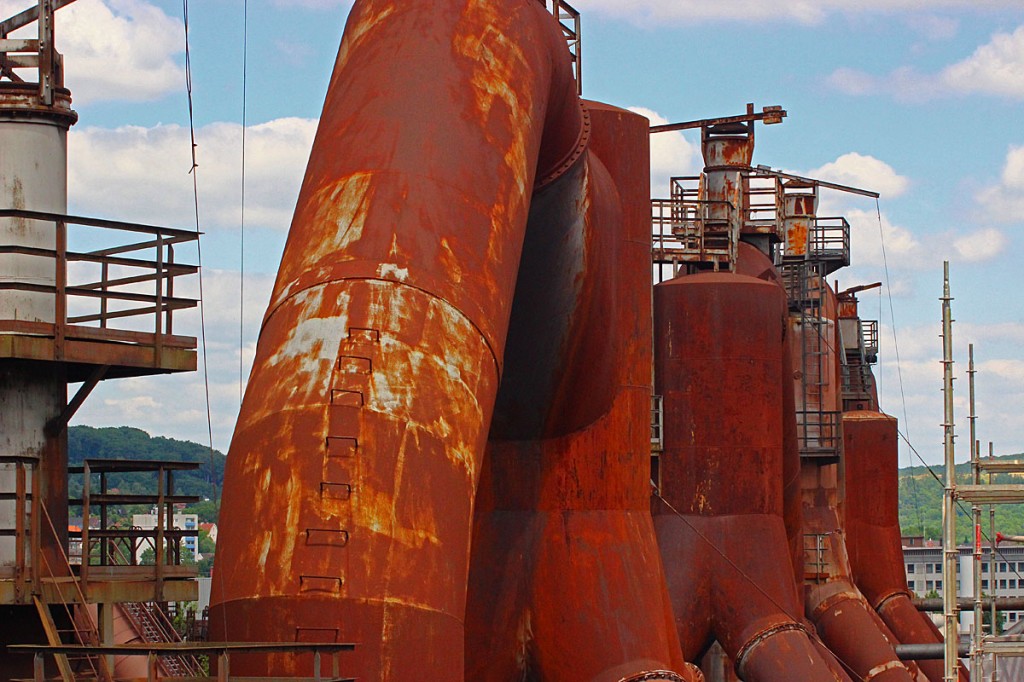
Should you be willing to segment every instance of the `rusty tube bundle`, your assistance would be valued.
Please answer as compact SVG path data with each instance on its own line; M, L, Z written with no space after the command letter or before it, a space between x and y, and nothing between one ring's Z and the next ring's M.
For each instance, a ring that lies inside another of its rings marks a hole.
M682 660L648 507L649 393L650 362L649 251L647 120L629 112L588 102L592 126L591 143L581 162L534 196L512 312L504 374L489 435L474 528L467 619L467 679L503 681L513 679L593 680L598 681L699 679Z
M860 678L874 680L912 680L919 674L915 664L904 665L896 656L893 646L898 641L854 584L847 550L843 506L846 498L859 493L843 489L846 482L842 466L846 455L840 450L840 462L816 461L814 457L805 458L802 465L803 519L805 539L813 539L812 545L805 545L805 609L825 644ZM841 348L838 333L838 305L834 292L827 285L821 290L814 317L809 324L798 316L791 316L794 334L793 354L804 353L809 346L824 353L823 360L814 370L819 376L796 381L797 409L809 414L818 410L837 411L841 403L839 390L840 360L836 349ZM824 422L816 425L822 432L811 434L814 439L829 438ZM812 344L800 335L818 335Z
M707 272L682 276L655 286L655 390L664 396L665 444L661 459L660 499L652 501L658 538L685 658L692 661L716 638L735 663L739 676L751 682L785 679L822 680L849 679L809 637L794 577L792 554L785 524L783 494L784 391L788 389L783 373L786 344L786 297L767 258L750 245L740 243L738 272Z
M218 563L211 609L212 639L358 643L345 673L376 680L458 680L488 652L464 656L464 643L483 648L490 633L473 630L513 616L513 627L492 640L504 660L554 679L698 679L684 669L673 631L650 519L644 512L647 392L637 370L649 341L646 277L611 280L615 255L646 262L650 235L638 232L637 191L646 199L646 122L623 111L607 114L607 135L623 131L638 147L601 163L588 145L588 127L557 23L535 0L361 2L355 4L346 27L228 459ZM530 577L533 594L503 612L490 612L486 589L467 606L472 531L474 587L499 581L507 524L543 553ZM308 669L310 661L269 656L233 659L232 673L288 674ZM593 603L606 579L620 582L608 602ZM485 494L474 532L471 525L482 470ZM626 326L608 335L599 315L619 310L608 322ZM530 478L502 491L506 475L519 471ZM571 394L574 380L586 381L587 398ZM602 467L631 479L601 478ZM642 186L617 183L636 173Z
M897 424L894 418L873 409L844 412L843 421L847 487L846 524L850 564L858 587L899 641L905 644L942 643L942 635L930 619L913 605L906 581L898 515L898 469ZM931 682L940 682L944 675L943 661L923 661L916 663ZM960 665L959 678L966 681L968 677L966 670Z

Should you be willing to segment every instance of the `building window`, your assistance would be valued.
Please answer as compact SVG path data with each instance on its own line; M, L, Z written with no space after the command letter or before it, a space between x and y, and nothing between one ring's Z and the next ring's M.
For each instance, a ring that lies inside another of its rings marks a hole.
M1004 590L1007 589L1007 581L1006 579L1002 579L1000 580L999 581L999 588Z
M916 590L915 589L915 581L911 580L912 581L908 581L908 588L912 591Z
M982 562L982 571L987 573L989 569L989 565L987 561L986 562Z
M934 588L934 582L930 580L929 580L927 581L926 582L926 591L931 592Z
M1015 579L1010 579L1009 582L1009 589L1013 590L1017 589L1017 580Z
M935 584L935 589L937 590L941 590L943 589L941 580L937 580Z
M1005 562L1001 562L999 566L999 572L1007 572L1007 565Z
M981 586L982 590L987 590L989 581L987 579L983 579L981 582Z
M1010 621L1016 621L1017 619L1017 614L1015 613L1010 613L1008 617Z
M911 574L915 573L916 565L914 564L908 564L907 567L907 573Z

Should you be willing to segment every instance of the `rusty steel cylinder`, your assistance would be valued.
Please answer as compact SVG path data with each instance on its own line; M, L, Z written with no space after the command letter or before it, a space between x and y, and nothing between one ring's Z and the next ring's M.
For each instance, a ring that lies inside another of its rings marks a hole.
M846 513L847 545L854 580L866 598L901 643L942 643L942 636L930 619L913 605L905 574L898 511L898 445L897 422L895 418L873 410L847 411L843 415L843 429L847 494ZM942 661L922 660L916 663L931 682L941 682L945 673ZM959 678L965 682L969 677L965 668L960 665Z
M820 293L819 306L811 321L794 316L790 320L795 338L791 347L795 366L802 366L808 377L794 376L793 389L796 393L798 409L805 410L805 443L811 447L834 446L839 458L804 457L802 463L803 514L805 541L805 609L823 641L841 662L859 678L883 681L912 680L917 672L916 665L901 663L893 647L897 640L854 584L847 550L843 508L847 498L840 435L840 425L817 415L837 415L841 407L841 367L837 349L842 348L838 334L838 299L827 284ZM808 363L808 352L822 352L821 358Z
M655 525L684 656L692 661L716 638L735 663L739 675L750 682L786 679L817 680L848 680L820 654L804 626L784 518L783 485L784 352L787 306L785 295L777 281L735 273L701 273L677 278L655 286L655 390L664 397L664 447L661 457L661 500L654 500ZM754 260L742 271L770 273L772 264L754 248L740 243L740 258Z
M467 612L467 680L503 682L512 679L611 682L622 680L699 680L699 674L682 661L648 506L651 333L649 255L648 121L634 113L590 102L591 147L580 163L534 196L512 312L505 367L491 429L476 511Z
M547 183L578 158L586 127L560 30L543 5L532 0L472 2L359 0L352 9L333 74L228 457L221 521L223 532L212 592L210 638L249 641L356 642L356 652L342 659L343 673L368 680L463 679L464 622L473 503L503 360L503 351L534 184ZM309 674L312 657L277 655L232 658L233 674Z

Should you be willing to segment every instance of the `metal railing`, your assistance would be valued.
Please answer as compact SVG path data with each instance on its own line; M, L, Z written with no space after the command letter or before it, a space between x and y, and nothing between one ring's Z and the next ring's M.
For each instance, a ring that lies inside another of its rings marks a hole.
M829 576L829 562L827 558L828 546L828 533L803 534L804 569L804 580L820 583L826 581Z
M577 85L577 94L582 94L582 73L581 68L582 56L581 19L580 12L563 0L539 0L552 14L558 21L567 44L569 55Z
M807 260L827 261L832 266L829 272L850 264L850 226L845 217L816 217L813 227L808 237L809 238Z
M0 504L9 505L13 502L14 514L5 513L0 518L9 520L10 524L0 525L0 535L5 545L10 543L5 538L13 538L14 565L0 567L0 580L12 580L14 602L19 604L30 603L31 593L38 592L40 581L39 560L41 528L39 507L40 492L39 459L26 456L1 456L0 461L5 474L0 481L10 485L11 489L4 485L0 490Z
M175 295L175 287L180 277L198 272L198 266L175 261L175 246L198 240L198 233L178 229L25 210L0 209L0 217L37 221L53 229L52 249L0 241L0 254L53 260L52 282L32 281L28 278L6 278L0 282L0 291L53 296L54 323L0 318L0 333L21 333L52 337L56 345L55 359L61 360L65 340L72 338L147 345L194 349L196 340L192 337L175 336L173 332L174 311L196 307L197 299ZM92 246L85 250L69 249L69 240Z
M191 470L199 468L199 463L144 460L102 460L86 459L81 467L69 467L69 474L82 474L82 498L69 500L69 506L82 508L82 531L68 533L70 538L79 539L82 553L77 569L85 591L89 591L89 574L94 567L138 567L146 572L141 579L154 581L155 601L161 601L164 578L195 577L195 567L182 567L176 571L170 568L181 566L183 540L187 537L198 537L198 529L186 530L174 528L174 505L198 502L199 497L182 495L174 493L174 471ZM134 528L122 529L108 526L108 510L111 506L141 504L155 507L157 512L155 529ZM155 492L150 494L125 494L108 490L108 474L150 472L155 474ZM142 567L138 564L139 551L150 547L154 554L154 565ZM99 528L91 528L91 520L97 512L100 519ZM93 476L99 476L99 493L93 493Z
M877 360L877 356L879 349L879 328L877 320L866 320L860 319L859 323L862 343L867 362L873 363Z
M664 419L663 412L663 396L659 395L651 395L651 448L652 452L660 452L663 448Z
M148 658L146 682L154 682L162 677L159 672L159 658L171 656L207 656L218 661L218 674L214 676L199 676L191 678L197 682L227 682L232 679L250 682L263 679L278 682L320 682L329 680L333 682L355 682L355 677L341 677L339 654L355 650L356 645L349 643L255 643L233 642L211 643L177 642L171 643L128 644L118 645L50 645L46 646L21 644L8 645L8 651L13 654L30 655L34 657L34 673L33 682L44 682L52 679L45 674L45 659L81 655L86 655L104 658L110 656L135 656ZM307 677L291 676L242 677L231 675L231 655L283 653L295 656L312 654L311 675ZM329 656L329 671L324 671L326 661L321 661L325 654Z
M33 70L34 83L38 88L40 101L47 106L53 104L53 90L64 86L63 56L54 48L53 12L57 9L73 2L73 0L37 0L34 6L20 12L0 22L0 80L18 84L26 83L26 79L18 72L27 69ZM38 30L35 38L10 39L9 34L33 23L37 23Z
M729 234L728 228L734 208L727 201L683 201L676 199L652 199L652 257L654 265L673 265L672 277L682 264L705 265L715 270L730 268L735 259L736 244ZM720 221L710 219L711 211L725 206L725 212L730 218Z
M841 412L837 411L815 410L798 410L796 414L797 418L797 429L800 453L802 457L810 457L832 458L838 456L841 443Z

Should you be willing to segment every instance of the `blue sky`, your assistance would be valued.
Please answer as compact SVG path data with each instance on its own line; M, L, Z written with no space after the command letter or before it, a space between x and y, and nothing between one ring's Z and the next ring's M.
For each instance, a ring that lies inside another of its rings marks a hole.
M838 194L824 195L822 211L847 215L853 225L855 267L836 273L842 286L885 279L879 236L881 222L891 287L862 297L863 315L882 319L881 384L885 409L896 416L926 461L941 460L941 351L938 322L942 259L952 260L961 462L967 456L966 343L977 345L980 437L995 441L997 453L1024 451L1024 305L1017 291L1024 283L1019 265L1024 217L1024 14L1021 1L781 0L576 0L583 17L584 96L650 112L655 118L673 121L740 113L747 102L783 105L790 114L783 125L759 128L754 162L882 192L880 222L873 200ZM350 2L338 0L252 0L248 7L248 72L246 101L245 304L240 336L239 304L243 9L241 0L194 0L189 5L205 284L214 446L226 450L239 403L239 358L246 373ZM57 38L80 120L70 134L70 206L72 213L193 227L181 2L177 0L80 0L57 14ZM75 422L96 425L134 424L155 434L205 441L207 428L202 375L106 381L79 412ZM669 175L699 170L695 135L669 134L655 137L652 175L659 195ZM4 16L31 4L28 0L0 0ZM890 294L901 360L896 366ZM197 315L182 323L197 331ZM905 448L900 463L911 463Z

